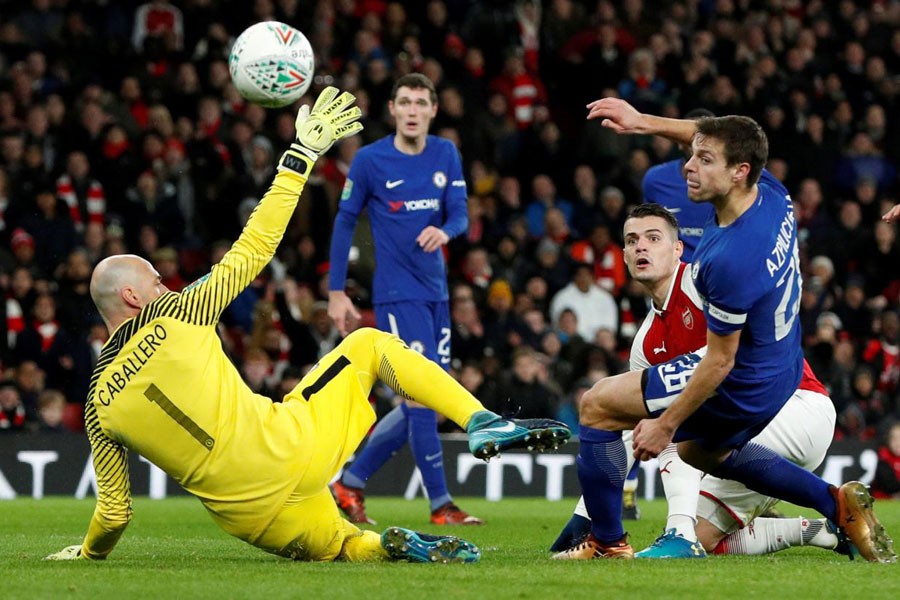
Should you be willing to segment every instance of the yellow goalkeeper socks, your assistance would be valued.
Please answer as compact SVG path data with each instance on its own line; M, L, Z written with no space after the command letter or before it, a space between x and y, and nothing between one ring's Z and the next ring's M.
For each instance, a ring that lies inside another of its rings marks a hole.
M485 410L482 404L437 364L409 348L397 337L380 331L372 330L375 335L375 365L378 377L399 394L434 410L452 420L465 430L470 418L474 413Z
M365 530L360 530L347 523L348 526L352 527L357 530L350 534L349 527L345 527L346 536L338 559L352 562L375 561L386 560L389 556L382 546L381 541L381 536L373 531Z

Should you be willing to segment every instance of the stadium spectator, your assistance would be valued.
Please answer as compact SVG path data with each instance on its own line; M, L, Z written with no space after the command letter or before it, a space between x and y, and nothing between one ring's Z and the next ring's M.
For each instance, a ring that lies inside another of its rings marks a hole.
M485 328L478 311L473 288L467 284L461 283L452 287L451 304L451 319L453 327L451 335L451 345L453 349L453 358L463 363L478 362L483 357L485 350Z
M565 218L566 224L571 224L573 215L573 208L571 203L557 195L557 187L550 176L543 174L537 174L531 181L532 199L525 208L525 212L528 222L528 233L535 238L540 238L544 236L545 222L545 215L550 208L556 208L560 210Z
M37 431L41 433L59 433L67 431L64 421L66 406L66 398L60 391L52 389L47 389L42 392L37 400L38 418L39 422Z
M485 406L499 414L514 414L522 418L531 418L556 412L558 399L552 390L547 387L548 372L542 364L536 351L529 346L522 346L512 351L512 367L510 372L506 373L492 393L484 397Z
M58 200L53 189L49 186L36 189L34 201L36 210L24 217L21 222L23 230L33 238L31 242L24 235L22 241L26 245L33 242L34 252L34 265L38 268L40 273L48 277L53 277L58 267L78 244L78 236L75 227L62 202ZM13 239L13 248L16 253L16 241Z
M157 39L173 49L182 50L184 39L184 31L183 16L180 9L167 0L153 0L139 6L135 14L132 41L134 48L140 52L146 49L148 39Z
M552 296L569 284L572 271L571 261L558 243L548 238L543 238L537 245L534 252L535 262L525 275L529 279L535 277L539 277L546 281L548 294Z
M20 397L25 407L27 419L34 422L37 418L38 399L40 395L46 388L45 384L46 378L44 371L33 360L24 360L15 367L15 381L18 386Z
M20 397L18 387L15 382L8 379L0 380L0 434L25 430L27 425L27 416L25 407Z
M89 289L90 274L93 266L86 251L82 248L77 248L70 252L56 277L59 287L56 294L58 301L58 311L60 325L77 337L85 337L90 327L100 321L96 308L90 298Z
M900 423L895 422L888 429L885 435L884 442L878 449L878 461L875 475L872 482L872 493L875 498L900 500Z
M578 325L578 333L583 339L591 341L595 340L598 330L607 329L614 332L618 330L619 320L619 314L618 307L612 295L594 282L593 269L591 265L583 263L577 263L574 270L574 280L554 295L550 305L550 316L556 322L564 309L569 309L575 314Z
M896 310L887 309L878 315L876 330L880 333L865 342L861 356L861 360L872 367L875 379L873 383L877 390L892 398L900 389L900 316Z
M15 354L17 364L23 361L34 361L46 374L46 386L64 391L67 399L80 402L86 397L90 376L92 362L86 340L64 327L57 319L57 302L52 294L45 292L36 296L29 323L16 339Z

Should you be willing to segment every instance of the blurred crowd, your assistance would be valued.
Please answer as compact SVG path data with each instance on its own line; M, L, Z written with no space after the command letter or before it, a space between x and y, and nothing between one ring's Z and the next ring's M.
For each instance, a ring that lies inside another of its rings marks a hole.
M453 373L491 409L524 417L552 414L577 425L577 399L595 380L627 369L630 341L647 310L647 299L627 275L621 249L623 220L630 206L641 202L641 179L650 166L680 157L680 148L656 137L620 136L585 118L587 101L618 95L645 112L676 117L696 108L757 118L770 137L770 169L792 192L799 222L804 285L800 311L808 360L830 391L839 413L838 437L875 440L900 413L900 252L896 228L878 217L898 201L900 150L900 2L765 0L515 0L306 0L216 1L0 0L0 287L4 296L0 318L0 431L77 429L95 358L109 335L91 303L88 287L92 266L109 254L132 252L151 261L169 288L177 291L204 273L223 255L270 182L278 154L292 141L296 105L272 111L244 102L229 80L228 49L242 29L259 20L280 20L306 33L317 55L316 74L305 103L329 83L353 92L365 114L363 134L343 142L318 163L275 261L227 310L220 325L223 342L253 390L278 400L317 359L340 341L325 308L331 223L348 168L358 147L393 131L386 104L395 77L416 70L433 79L439 91L439 112L431 132L452 140L461 151L469 190L469 230L449 245ZM351 296L366 309L372 272L371 240L364 225L356 234L348 284ZM374 399L381 412L397 400L379 387Z

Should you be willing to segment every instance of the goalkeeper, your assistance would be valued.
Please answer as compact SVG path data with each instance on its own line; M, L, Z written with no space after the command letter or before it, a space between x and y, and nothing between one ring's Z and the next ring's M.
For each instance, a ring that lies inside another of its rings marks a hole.
M126 452L137 451L198 497L215 522L228 533L268 552L298 560L377 560L389 557L417 562L478 561L479 550L470 543L448 536L428 536L394 526L381 535L360 529L341 518L327 485L352 453L376 419L367 399L374 381L379 378L401 394L443 413L468 431L473 454L486 459L510 447L550 448L569 437L563 425L551 420L507 421L488 411L438 366L404 345L397 337L368 328L355 332L319 362L279 404L252 393L226 355L215 331L221 311L253 280L273 256L316 159L340 139L361 131L359 107L350 107L355 97L330 87L322 92L312 109L301 107L296 122L297 141L281 157L275 179L230 251L205 276L178 294L167 290L150 263L134 255L111 256L97 265L92 276L90 292L111 334L93 373L84 418L97 479L97 503L83 542L47 557L54 560L107 558L133 516Z

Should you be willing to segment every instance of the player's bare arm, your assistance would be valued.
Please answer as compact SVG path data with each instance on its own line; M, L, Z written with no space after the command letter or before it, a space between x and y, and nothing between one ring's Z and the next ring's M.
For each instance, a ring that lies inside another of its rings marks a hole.
M655 457L671 442L676 429L710 397L732 369L740 338L741 330L722 336L708 331L708 344L707 353L703 356L685 389L673 403L658 418L642 420L634 429L633 447L634 455L637 460L648 460Z
M667 118L641 113L626 101L618 98L603 98L592 102L587 105L589 111L587 119L601 119L601 125L611 129L619 134L646 134L663 136L679 144L689 145L696 131L695 120L675 119Z
M328 307L328 315L333 320L336 327L342 336L346 336L351 331L355 328L356 324L360 321L361 315L347 294L342 290L333 290L329 292Z
M900 222L900 202L894 206L886 213L881 217L885 222L890 223Z
M441 229L435 226L430 225L422 230L416 239L417 244L426 252L430 253L435 251L449 242L449 236Z

